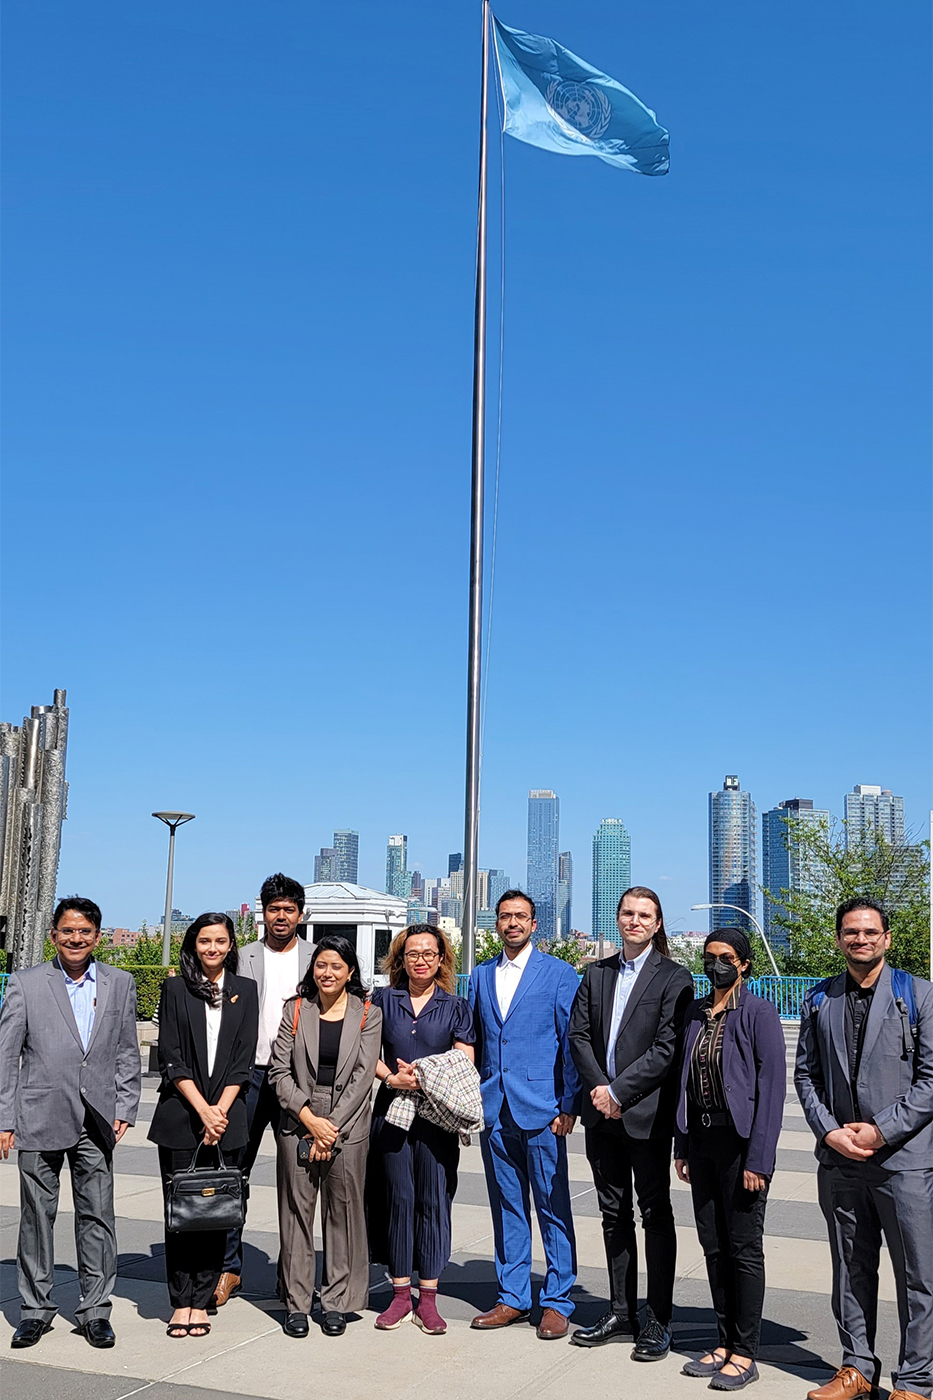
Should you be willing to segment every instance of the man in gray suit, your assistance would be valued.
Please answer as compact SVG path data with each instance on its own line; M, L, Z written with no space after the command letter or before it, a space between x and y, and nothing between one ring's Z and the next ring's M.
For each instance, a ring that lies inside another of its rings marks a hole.
M54 1256L53 1234L63 1164L67 1157L71 1173L80 1295L76 1310L77 1326L92 1347L113 1347L115 1336L109 1320L117 1268L112 1157L114 1145L135 1121L141 1086L141 1064L137 1040L135 982L127 972L93 960L93 952L100 940L101 910L92 900L72 896L57 904L50 937L57 951L53 961L11 975L0 1014L0 1154L5 1159L14 1148L18 1151L21 1209L17 1259L22 1319L11 1340L12 1348L32 1347L51 1327L57 1308L52 1299Z
M836 938L847 968L808 993L802 1015L794 1081L807 1119L817 1138L819 1201L828 1225L833 1265L833 1308L843 1349L842 1365L833 1380L809 1393L808 1400L845 1400L876 1391L882 1366L874 1350L877 1310L879 1253L883 1233L896 1278L901 1344L891 1400L930 1398L933 1379L933 984L892 970L884 960L891 941L886 912L876 900L855 897L840 905L836 917Z
M241 1155L240 1165L247 1177L253 1167L266 1127L279 1131L280 1111L277 1096L268 1078L273 1048L281 1022L284 1002L293 997L310 961L313 947L297 934L304 912L304 885L278 872L270 877L261 886L260 899L263 911L264 937L241 949L238 973L257 982L260 1009L258 1042L252 1080L247 1091L247 1113L249 1140ZM228 1234L227 1252L214 1300L217 1307L224 1305L232 1294L240 1290L243 1265L242 1230L231 1230Z

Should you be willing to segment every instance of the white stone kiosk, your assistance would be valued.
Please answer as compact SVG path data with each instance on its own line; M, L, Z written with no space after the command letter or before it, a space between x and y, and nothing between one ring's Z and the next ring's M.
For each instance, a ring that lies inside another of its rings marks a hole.
M349 939L356 949L364 982L371 986L387 985L387 978L377 970L388 949L391 940L407 923L407 901L354 884L339 882L322 882L305 886L304 935L314 943L327 934L339 934ZM257 928L261 923L261 910L257 902Z

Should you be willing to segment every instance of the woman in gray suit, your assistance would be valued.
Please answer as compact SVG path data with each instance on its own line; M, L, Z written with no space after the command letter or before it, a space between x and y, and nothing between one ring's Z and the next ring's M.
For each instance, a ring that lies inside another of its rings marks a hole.
M286 1305L285 1334L296 1338L308 1335L308 1317L315 1280L314 1209L320 1195L324 1256L322 1331L331 1337L346 1331L345 1313L365 1308L368 1298L369 1262L364 1210L364 1191L371 1112L371 1094L382 1037L382 1012L367 1001L355 949L343 936L326 935L316 945L296 999L287 1002L268 1074L283 1111L277 1142L277 1180L281 1254L281 1280Z

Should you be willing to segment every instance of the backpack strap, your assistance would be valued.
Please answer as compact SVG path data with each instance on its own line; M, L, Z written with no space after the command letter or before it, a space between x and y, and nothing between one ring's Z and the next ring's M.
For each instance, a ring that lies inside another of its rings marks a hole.
M299 1021L301 1005L301 997L297 997L295 1004L292 1027L293 1038L297 1036L297 1032Z
M364 1029L371 1005L371 999L366 999L364 1006L364 1010L360 1028L361 1032Z
M903 1001L907 1010L910 1027L917 1027L918 1017L913 976L902 969L891 968L892 990L896 1001Z
M816 988L812 989L809 995L813 1012L817 1013L825 999L828 986L832 978L826 978Z

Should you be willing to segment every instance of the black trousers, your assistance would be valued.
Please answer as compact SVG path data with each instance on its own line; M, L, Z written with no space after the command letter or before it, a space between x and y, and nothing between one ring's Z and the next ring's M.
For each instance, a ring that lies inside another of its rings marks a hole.
M165 1232L165 1260L169 1299L174 1309L191 1308L205 1311L215 1292L223 1265L228 1232L222 1231ZM189 1167L192 1157L192 1149L178 1150L159 1146L159 1161L164 1196L168 1178L173 1171Z
M676 1259L676 1233L670 1195L671 1136L641 1140L630 1137L620 1120L605 1119L585 1129L585 1145L600 1207L609 1276L611 1308L621 1317L636 1320L638 1312L638 1256L633 1201L636 1196L645 1236L648 1309L656 1320L667 1327L671 1321Z
M747 1143L732 1127L691 1128L688 1141L688 1164L698 1236L704 1252L713 1305L717 1317L719 1345L754 1359L758 1352L765 1285L763 1238L767 1191L748 1192L743 1180Z
M281 1120L281 1109L274 1089L268 1079L269 1066L254 1066L252 1077L247 1089L246 1104L249 1137L247 1143L233 1160L248 1178L254 1164L266 1129L269 1125L277 1137ZM243 1269L243 1258L242 1229L228 1231L223 1270L242 1277Z

